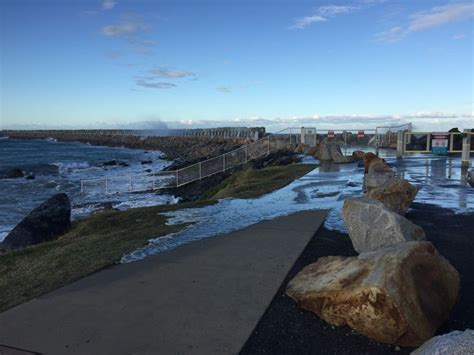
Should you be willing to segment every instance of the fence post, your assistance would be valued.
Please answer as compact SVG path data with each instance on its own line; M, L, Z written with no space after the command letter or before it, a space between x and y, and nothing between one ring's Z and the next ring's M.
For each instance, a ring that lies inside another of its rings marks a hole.
M202 178L202 164L203 163L199 162L199 180L203 179Z
M429 146L430 148L431 134L429 133L427 134L427 138L426 151L428 152L430 151Z
M270 154L270 136L268 136L267 141L267 155Z
M227 153L223 154L223 172L225 172L226 168L226 162L225 158L226 154Z
M179 171L177 168L175 176L176 184L176 188L180 187L179 186Z
M105 181L105 192L108 193L108 179L106 176Z
M80 190L81 194L84 193L84 189L83 182L81 179L80 186Z
M405 147L404 146L405 135L405 131L398 131L397 134L397 158L401 158L403 155Z
M245 145L245 162L249 161L248 160L248 147L249 146Z
M470 153L471 137L471 133L470 129L464 129L464 133L462 147L462 167L469 167L470 165Z
M129 192L133 192L132 177L133 176L129 176Z

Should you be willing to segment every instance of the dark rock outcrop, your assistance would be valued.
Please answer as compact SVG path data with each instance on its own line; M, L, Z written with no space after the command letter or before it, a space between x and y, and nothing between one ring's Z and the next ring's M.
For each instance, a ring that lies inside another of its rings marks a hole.
M2 174L2 178L4 178L8 179L24 177L24 173L21 169L17 168L13 168L6 171Z
M16 226L7 236L1 244L1 247L5 249L16 249L54 239L67 232L71 225L70 219L71 213L70 201L66 194L61 193L52 197L35 209Z

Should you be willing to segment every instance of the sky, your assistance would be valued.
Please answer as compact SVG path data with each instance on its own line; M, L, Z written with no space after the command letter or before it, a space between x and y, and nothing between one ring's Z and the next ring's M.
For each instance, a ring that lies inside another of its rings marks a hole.
M266 126L270 131L287 127L301 127L364 129L412 122L417 130L441 130L453 127L468 128L474 127L473 104L473 30L474 2L443 0L355 0L351 1L245 0L198 1L190 0L0 0L0 128L146 128L159 127L184 128L230 126Z

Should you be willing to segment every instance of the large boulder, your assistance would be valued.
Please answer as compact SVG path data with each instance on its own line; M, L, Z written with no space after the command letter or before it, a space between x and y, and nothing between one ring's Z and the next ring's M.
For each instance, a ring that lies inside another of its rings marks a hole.
M352 153L352 155L353 159L358 160L363 160L365 155L365 153L363 151L357 150Z
M369 166L372 160L378 158L377 155L371 152L366 152L363 157L364 163L364 172L367 173L368 173Z
M70 202L68 196L63 192L52 197L35 209L16 226L7 236L1 244L4 249L16 249L40 243L45 241L54 239L63 234L70 228L71 224L70 220L71 212Z
M368 190L366 196L373 199L383 202L387 207L401 215L405 215L417 195L418 189L407 181L407 180L395 178L390 178L379 186Z
M388 165L384 159L378 158L374 158L376 159L372 159L369 165L368 169L368 173L389 173L394 171L388 166Z
M353 245L354 249L359 253L372 251L397 244L402 242L424 240L425 234L422 228L385 206L382 202L365 197L360 198L349 198L344 201L342 212L343 218Z
M370 191L381 186L389 180L395 176L394 172L392 171L393 172L381 173L377 173L365 174L364 177L364 186L366 191Z
M466 329L464 332L460 331L455 331L434 337L427 341L420 347L411 353L411 355L451 355L455 354L459 355L466 354L474 354L474 330Z
M314 313L327 322L336 326L347 325L362 334L380 342L405 346L418 346L431 337L439 326L446 320L457 299L460 281L459 274L451 264L439 254L430 242L408 242L374 252L361 254L357 257L328 256L320 258L317 262L306 267L288 284L286 293L302 307Z

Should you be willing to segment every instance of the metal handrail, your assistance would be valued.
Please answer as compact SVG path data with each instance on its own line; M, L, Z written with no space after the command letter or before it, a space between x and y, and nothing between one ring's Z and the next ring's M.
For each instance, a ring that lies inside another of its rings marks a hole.
M285 129L269 135L258 140L242 146L233 150L205 160L187 166L179 169L167 171L162 171L148 175L139 174L115 177L104 177L92 179L85 179L80 181L81 193L85 193L85 188L88 183L104 183L105 187L106 193L110 193L109 182L115 179L122 179L127 176L129 188L127 192L153 191L163 189L175 187L180 187L188 184L228 170L244 164L250 160L267 155L272 151L270 142L271 138L286 131L290 130L291 133L292 128L285 128ZM137 178L152 177L151 188L141 189L133 189L134 176ZM214 161L218 161L222 159L222 168L209 173L204 173L202 168L204 164ZM239 152L240 151L245 151L245 159L240 160L228 167L227 168L226 157ZM173 176L174 183L156 186L156 174ZM199 170L199 174L193 177L184 179L184 182L180 182L180 174L193 169ZM263 143L267 143L261 153L255 154L249 154L249 150Z

